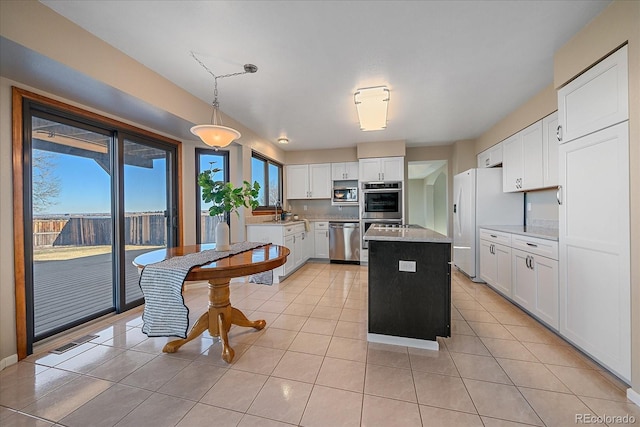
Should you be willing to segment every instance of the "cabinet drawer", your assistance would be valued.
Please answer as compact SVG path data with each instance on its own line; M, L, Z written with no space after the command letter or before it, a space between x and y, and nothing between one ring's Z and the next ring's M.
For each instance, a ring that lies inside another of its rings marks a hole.
M480 239L481 239L509 246L511 245L512 237L510 233L501 232L487 229L480 229Z
M285 226L283 228L283 234L284 236L288 236L294 234L305 231L305 227L304 223L299 223L301 224L296 224Z
M519 249L534 254L557 260L558 260L558 242L550 240L536 238L519 235L512 235L512 241L511 246L515 249Z
M324 230L328 230L328 222L314 222L314 230L317 231Z

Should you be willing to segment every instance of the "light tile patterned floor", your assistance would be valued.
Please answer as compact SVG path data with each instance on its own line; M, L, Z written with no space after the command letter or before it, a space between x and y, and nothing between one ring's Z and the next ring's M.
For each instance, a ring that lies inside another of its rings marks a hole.
M175 355L160 352L167 338L147 338L141 331L140 310L116 316L48 344L49 349L84 333L95 333L100 337L61 355L46 354L44 346L26 360L0 371L0 424L4 426L190 426L384 426L574 426L576 414L611 415L633 415L640 426L640 409L625 399L626 386L485 285L476 284L455 272L452 281L452 338L440 339L440 352L367 343L367 267L310 262L282 284L270 286L242 283L232 283L232 303L254 319L265 318L268 327L261 331L233 326L230 337L237 356L230 366L220 359L221 344L207 335L185 345ZM196 286L184 292L192 323L207 308L206 287Z

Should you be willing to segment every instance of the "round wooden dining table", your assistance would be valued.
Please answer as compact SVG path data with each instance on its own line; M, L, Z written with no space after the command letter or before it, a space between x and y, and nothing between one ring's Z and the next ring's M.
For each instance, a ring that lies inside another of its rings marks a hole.
M190 270L185 279L191 281L207 280L209 305L208 311L201 315L188 333L186 338L168 342L163 348L163 352L174 353L183 345L199 336L207 329L212 337L220 337L222 344L222 359L229 363L233 360L235 352L229 344L228 333L232 324L261 330L267 325L265 320L250 321L239 309L231 306L229 286L231 279L259 273L271 270L284 264L290 252L288 248L278 245L268 244L263 246L233 255ZM172 257L181 256L210 249L215 249L215 244L202 244L169 248L157 250L140 255L134 259L133 264L141 270L147 265L159 262Z

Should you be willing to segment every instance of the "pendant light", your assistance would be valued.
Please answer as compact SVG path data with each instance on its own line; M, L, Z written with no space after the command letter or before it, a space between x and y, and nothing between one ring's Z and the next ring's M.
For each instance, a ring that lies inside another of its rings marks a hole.
M257 66L250 64L244 64L244 72L235 73L217 76L201 61L197 58L195 54L191 52L192 57L206 70L214 77L214 99L212 103L213 109L210 124L205 124L193 126L190 130L193 134L197 136L207 145L216 149L228 146L232 142L241 136L240 132L230 127L223 126L221 114L219 110L218 93L217 82L219 78L223 78L257 72Z

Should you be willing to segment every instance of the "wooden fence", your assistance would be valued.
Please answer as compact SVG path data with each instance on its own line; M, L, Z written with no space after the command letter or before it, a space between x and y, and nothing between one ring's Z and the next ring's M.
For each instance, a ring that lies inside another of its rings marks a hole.
M87 246L110 245L112 241L112 218L103 216L80 215L67 218L39 218L33 220L33 247L56 246ZM125 215L125 245L144 245L161 246L166 245L166 238L167 222L163 213L137 213Z

